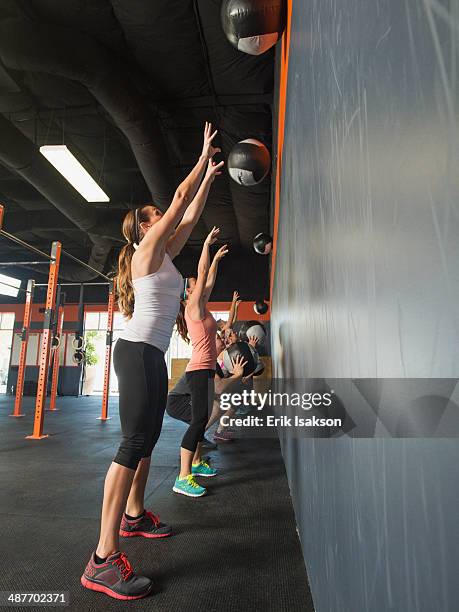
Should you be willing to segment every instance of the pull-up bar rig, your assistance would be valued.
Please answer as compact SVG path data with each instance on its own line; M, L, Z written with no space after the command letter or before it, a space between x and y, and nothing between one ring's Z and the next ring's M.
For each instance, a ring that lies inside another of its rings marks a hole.
M49 437L43 431L49 369L53 338L52 332L57 316L57 334L62 333L63 321L63 305L56 314L56 298L58 283L58 277L61 255L65 255L77 263L100 277L104 278L106 282L94 283L62 283L61 286L104 285L109 285L108 314L104 375L104 385L102 401L102 411L99 420L105 421L109 419L108 414L108 407L114 310L115 302L115 279L111 279L107 276L63 249L60 241L52 242L50 255L11 234L3 229L4 206L0 204L0 235L34 253L43 257L48 261L16 262L6 262L0 266L37 265L49 264L48 284L36 284L32 278L28 282L27 289L18 288L5 283L1 283L26 293L23 326L21 334L21 345L14 411L11 416L16 417L24 416L21 412L26 362L27 349L29 336L34 289L38 286L46 286L47 290L41 347L33 432L26 439L41 439ZM59 350L58 345L55 349L55 357L53 361L53 369L50 410L54 411L57 392L57 384L59 361L57 354Z
M45 261L11 261L9 262L2 262L0 263L0 267L15 266L28 265L26 266L41 265L46 265L49 263Z
M86 283L82 282L82 283L75 282L73 283L59 283L59 286L63 287L78 286L78 287L85 286L109 286L111 282L106 282ZM39 287L45 287L48 285L45 283L38 283L34 286ZM4 284L3 282L0 284Z
M58 296L55 311L55 315L53 319L52 354L53 354L51 383L50 404L48 410L53 412L60 409L56 408L57 389L59 372L60 352L60 345L63 328L65 297L65 293L62 292L59 284L58 286Z

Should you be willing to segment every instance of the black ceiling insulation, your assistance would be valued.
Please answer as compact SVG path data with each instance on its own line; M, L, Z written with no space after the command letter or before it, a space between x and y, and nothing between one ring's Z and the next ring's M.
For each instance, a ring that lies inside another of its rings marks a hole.
M0 199L6 206L5 229L47 252L52 240L60 240L68 251L106 273L113 271L121 243L120 222L130 207L153 200L164 210L180 180L188 173L200 153L204 121L211 120L219 130L219 143L225 160L236 141L256 137L271 149L274 49L258 57L238 52L227 40L220 25L220 0L1 0L0 13ZM240 187L225 173L215 181L204 212L187 245L176 262L184 277L194 274L203 239L214 224L221 228L222 239L230 244L230 255L221 263L221 272L212 299L229 300L234 289L238 289L244 299L268 298L268 258L254 254L251 241L256 234L269 231L270 179L251 189ZM39 153L39 145L65 143L109 195L110 203L88 204ZM91 280L91 275L63 258L60 279L78 281ZM0 261L23 260L26 252L0 238ZM34 277L39 283L47 280L38 269L3 268L0 272L23 278ZM86 290L87 301L105 300L104 289L96 288Z

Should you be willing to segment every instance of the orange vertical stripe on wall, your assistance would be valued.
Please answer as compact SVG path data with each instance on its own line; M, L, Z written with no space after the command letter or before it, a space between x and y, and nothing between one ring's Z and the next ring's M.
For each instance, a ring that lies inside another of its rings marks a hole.
M287 22L285 31L282 40L279 91L278 116L277 149L276 177L274 207L273 232L273 249L271 263L270 288L270 296L272 302L272 295L275 272L275 270L278 236L278 225L280 201L280 190L282 171L282 157L284 138L285 119L288 77L288 66L290 42L291 21L292 9L292 0L287 0Z

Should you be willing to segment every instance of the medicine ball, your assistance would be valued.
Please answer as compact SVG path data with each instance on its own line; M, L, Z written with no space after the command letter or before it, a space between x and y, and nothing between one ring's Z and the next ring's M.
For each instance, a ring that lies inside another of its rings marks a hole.
M255 368L253 374L256 378L256 376L260 376L264 371L264 365L260 357L258 352L255 348L250 345L249 345L255 364Z
M268 305L262 300L260 300L255 303L253 307L255 312L260 315L261 315L265 314L268 310Z
M233 362L236 357L241 356L248 363L244 366L243 375L247 376L255 371L256 364L251 348L246 342L236 342L226 349L223 354L223 360L225 368L231 373L233 372Z
M286 0L224 0L221 9L221 19L223 29L230 43L240 51L253 55L259 55L267 51L279 40L286 25Z
M264 329L261 325L257 324L257 325L252 326L248 329L247 330L246 335L248 339L253 336L255 336L258 340L258 344L262 345L266 337L266 333Z
M255 251L259 254L263 255L267 255L271 252L273 240L272 237L267 234L263 233L259 233L254 237L253 242L253 246Z
M228 167L229 173L232 179L239 184L245 186L252 186L261 182L266 176L270 170L271 160L270 154L266 146L261 142L255 139L246 139L233 146L228 158Z
M266 337L266 330L262 323L256 320L248 320L250 321L245 321L240 324L238 335L241 341L248 341L248 336L247 331L251 328L256 326L260 327Z

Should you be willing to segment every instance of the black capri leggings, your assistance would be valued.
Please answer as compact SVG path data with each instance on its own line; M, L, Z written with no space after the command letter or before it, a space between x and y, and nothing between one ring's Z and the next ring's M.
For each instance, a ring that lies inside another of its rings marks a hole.
M191 423L182 440L181 447L195 453L199 441L203 441L205 429L212 408L214 396L214 384L215 370L204 369L186 372L186 378L191 391Z
M115 458L114 462L131 469L136 469L140 460L150 456L160 434L167 400L168 384L168 374L163 352L157 348L146 343L129 341L120 339L116 342L113 355L114 367L118 379L119 393L119 410L122 434L122 440Z

